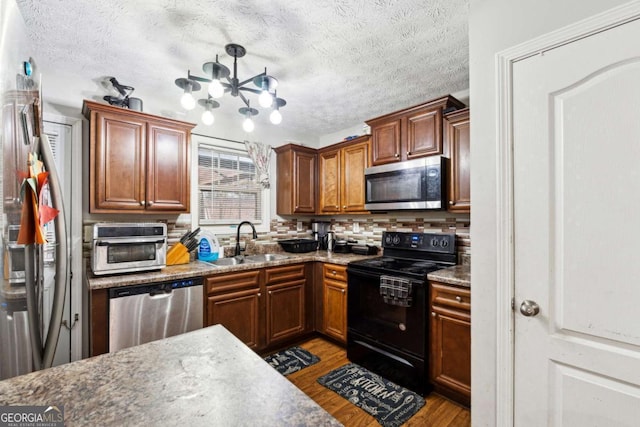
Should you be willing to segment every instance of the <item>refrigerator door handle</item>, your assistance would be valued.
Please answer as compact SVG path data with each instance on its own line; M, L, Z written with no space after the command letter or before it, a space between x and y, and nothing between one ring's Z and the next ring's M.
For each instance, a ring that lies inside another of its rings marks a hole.
M59 177L47 135L42 132L39 143L40 152L45 168L49 173L50 190L54 207L60 211L55 219L56 245L55 283L51 317L42 356L42 367L47 368L52 366L59 337L64 309L66 287L68 278L68 267L70 260L70 256L62 191Z
M32 350L33 368L35 370L43 369L43 354L42 337L40 329L40 319L38 315L39 299L36 293L35 254L35 244L27 244L25 247L25 281L27 305L27 312L29 336Z

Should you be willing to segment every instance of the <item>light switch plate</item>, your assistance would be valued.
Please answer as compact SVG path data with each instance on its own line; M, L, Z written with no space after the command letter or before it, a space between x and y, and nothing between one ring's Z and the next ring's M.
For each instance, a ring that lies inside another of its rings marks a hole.
M303 226L302 221L297 221L297 230L298 232L303 231Z
M360 231L359 223L358 222L354 222L352 228L353 232L355 233L359 233Z

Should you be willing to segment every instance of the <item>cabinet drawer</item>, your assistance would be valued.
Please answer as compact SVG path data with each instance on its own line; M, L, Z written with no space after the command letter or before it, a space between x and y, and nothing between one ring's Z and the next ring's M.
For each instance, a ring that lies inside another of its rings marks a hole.
M295 264L269 268L265 269L265 281L267 285L271 285L271 284L299 279L303 279L305 276L305 264Z
M347 277L346 266L339 265L333 264L323 264L323 277L329 279L345 282L347 281Z
M205 280L207 294L215 294L259 287L259 281L260 269L252 270L227 274L224 274L207 277Z
M451 286L435 282L431 282L431 298L432 308L437 310L438 308L447 309L453 309L468 312L470 312L471 302L471 296L470 289Z

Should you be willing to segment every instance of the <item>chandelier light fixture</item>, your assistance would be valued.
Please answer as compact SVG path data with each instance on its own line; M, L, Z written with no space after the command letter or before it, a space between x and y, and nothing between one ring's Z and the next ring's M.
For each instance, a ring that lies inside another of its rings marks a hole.
M202 67L206 77L193 76L188 69L187 78L177 78L174 83L184 91L181 100L181 106L187 110L193 110L197 104L204 108L201 119L205 125L212 125L214 121L213 109L220 107L220 103L215 100L223 97L225 93L229 93L234 97L240 97L245 105L237 111L245 118L242 125L245 132L252 132L255 126L252 117L258 114L258 110L251 107L250 101L243 92L252 93L258 95L258 103L262 108L271 109L270 122L276 125L282 122L282 116L279 109L287 104L283 98L278 98L276 90L278 82L274 77L267 75L267 70L251 78L241 81L237 78L237 59L245 56L246 52L245 48L237 44L229 44L225 46L226 53L234 57L233 73L224 65L218 62L218 55L215 62L205 62ZM201 83L208 83L207 97L196 101L193 94L201 89ZM258 88L245 86L251 83Z

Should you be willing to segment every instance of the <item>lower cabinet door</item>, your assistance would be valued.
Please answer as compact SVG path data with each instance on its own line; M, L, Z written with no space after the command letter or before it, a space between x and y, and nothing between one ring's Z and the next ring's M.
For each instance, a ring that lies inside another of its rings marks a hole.
M325 279L323 287L323 332L327 335L345 344L347 340L347 290L346 283L332 281Z
M471 362L470 358L471 336L471 325L469 321L444 314L438 313L431 317L431 338L432 342L431 379L437 391L469 407L471 390Z
M301 279L276 285L271 285L267 287L266 305L267 305L267 346L274 342L292 338L305 331L305 279Z
M258 289L241 291L211 296L207 297L207 312L208 314L207 325L221 324L239 339L252 349L257 349L259 345L259 305L260 293Z

